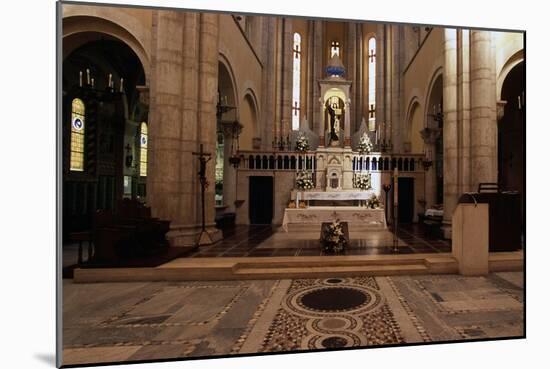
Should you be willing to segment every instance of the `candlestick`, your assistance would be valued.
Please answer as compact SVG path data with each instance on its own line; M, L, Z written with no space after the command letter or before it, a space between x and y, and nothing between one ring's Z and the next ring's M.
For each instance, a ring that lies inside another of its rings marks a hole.
M90 82L90 70L88 69L86 69L87 79L87 83L89 86Z

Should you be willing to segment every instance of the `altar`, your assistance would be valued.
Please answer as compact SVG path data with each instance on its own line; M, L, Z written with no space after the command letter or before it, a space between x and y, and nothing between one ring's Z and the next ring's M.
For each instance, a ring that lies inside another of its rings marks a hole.
M350 231L356 231L369 229L374 230L381 230L387 228L384 210L383 208L373 209L355 206L342 206L334 207L316 206L307 208L289 208L285 209L282 225L283 229L287 232L289 231L289 225L293 224L306 225L316 225L320 226L323 222L332 222L338 219L341 222L347 222Z

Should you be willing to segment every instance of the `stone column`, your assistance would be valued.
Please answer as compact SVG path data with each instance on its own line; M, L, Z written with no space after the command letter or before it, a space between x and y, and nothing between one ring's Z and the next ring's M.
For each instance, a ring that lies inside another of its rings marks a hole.
M384 58L383 62L385 66L383 77L385 92L385 102L384 106L385 110L384 115L384 133L383 138L388 142L391 138L392 129L394 122L391 121L392 117L392 108L393 104L392 97L392 79L393 75L392 50L394 46L392 43L392 25L385 25L385 34L384 39L385 43L384 50Z
M446 28L444 31L444 61L443 84L443 111L444 115L443 132L443 143L444 151L443 155L444 185L444 222L449 226L452 220L452 215L457 203L458 191L458 180L457 176L458 168L458 141L457 118L457 33L456 29ZM450 237L450 229L448 226L445 234L446 238Z
M385 136L385 85L384 81L385 63L385 26L382 24L378 24L376 34L376 82L377 80L376 89L376 118L377 128L380 132L380 140L384 140Z
M359 128L363 115L363 108L364 104L363 99L363 65L364 61L363 54L363 40L362 23L355 24L356 28L356 61L355 88L354 86L355 93L354 102L356 114L356 120L353 132L356 132Z
M323 54L323 21L319 20L314 20L314 41L313 54L314 52L313 61L313 103L317 104L319 100L323 96L320 96L320 89L317 81L322 78L324 65L322 56ZM313 111L312 130L322 131L323 119L323 109L320 110L314 106ZM324 146L324 135L320 135L320 139L323 138L319 145Z
M351 90L349 96L350 99L355 106L357 93L356 92L358 87L356 84L356 24L352 22L347 22L346 39L346 49L345 53L346 79L352 82ZM348 132L355 131L355 128L357 117L355 109L346 109L346 119L353 125L353 129L349 128ZM347 129L347 123L343 129Z
M292 18L283 18L283 75L282 84L283 82L282 91L282 116L283 128L285 136L289 133L292 128L292 108L293 66L293 43Z
M180 187L180 175L179 166L181 158L185 154L181 149L186 146L182 140L181 133L183 129L181 102L182 87L181 82L182 74L181 45L183 41L183 34L182 13L173 11L158 11L154 10L152 20L152 49L150 95L151 95L148 154L147 198L152 211L153 216L176 223L182 223L180 208L182 193ZM176 245L171 238L171 245Z
M471 52L471 62L470 66L471 82L471 143L472 173L476 173L472 180L472 188L477 189L479 182L497 182L497 157L496 153L497 141L496 108L496 92L494 87L495 79L494 68L495 58L491 46L491 33L487 31L472 31L470 32Z
M283 77L283 45L282 26L283 18L275 18L275 24L276 34L275 38L276 48L275 73L276 77L275 86L275 100L274 123L274 135L276 140L278 140L282 133L281 127L282 113L282 99Z
M271 17L266 17L262 23L262 59L264 63L264 67L262 73L262 90L265 92L261 94L261 108L262 112L261 117L263 122L261 135L262 139L262 146L263 150L272 150L273 140L277 137L274 134L274 99L276 71L275 69L276 41L276 30L275 19Z
M472 191L470 178L471 174L470 168L471 164L470 151L470 58L469 30L458 30L458 98L457 102L458 106L459 140L459 181L458 194Z
M199 143L203 144L205 151L215 155L216 147L216 109L218 77L218 45L219 15L212 13L200 13L200 29L199 68L198 123L198 133ZM207 166L207 180L210 185L206 190L205 197L205 213L208 230L211 239L215 241L221 238L221 232L215 228L215 166L212 160ZM197 186L197 192L200 192L200 186ZM200 217L200 206L197 206Z
M391 25L392 35L391 40L392 44L391 63L392 68L391 79L391 123L392 127L391 136L393 147L393 152L402 152L402 148L401 143L402 139L402 135L405 131L402 126L401 109L401 64L402 55L401 51L403 43L400 41L403 39L401 33L404 27L396 25Z
M315 108L314 91L315 87L315 83L314 58L314 23L313 19L308 21L307 54L307 76L306 80L307 86L307 114L308 122L310 122L310 129L315 130L313 119L313 112Z

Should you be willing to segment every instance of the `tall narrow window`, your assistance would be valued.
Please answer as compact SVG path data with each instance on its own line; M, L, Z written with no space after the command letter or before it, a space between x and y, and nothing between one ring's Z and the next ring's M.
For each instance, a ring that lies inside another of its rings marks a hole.
M72 102L71 127L70 146L70 171L84 171L84 159L85 137L85 104L81 99L75 98Z
M369 130L372 131L376 130L376 39L372 36L368 41L368 105L368 120Z
M330 55L331 59L334 55L336 55L340 57L340 45L338 41L332 41L331 44Z
M294 33L293 54L293 88L292 111L292 130L299 130L300 108L300 93L301 65L301 37L299 33Z
M148 135L148 130L147 123L142 122L140 128L140 176L145 177L147 176L147 164L148 162L147 157Z

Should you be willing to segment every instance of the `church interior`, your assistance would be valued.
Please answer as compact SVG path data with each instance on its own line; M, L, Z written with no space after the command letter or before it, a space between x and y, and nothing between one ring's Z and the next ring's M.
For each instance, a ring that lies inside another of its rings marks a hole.
M525 53L523 32L454 28L422 25L73 4L63 4L61 19L62 65L60 141L62 184L63 364L109 363L276 352L517 337L524 337L525 159Z

